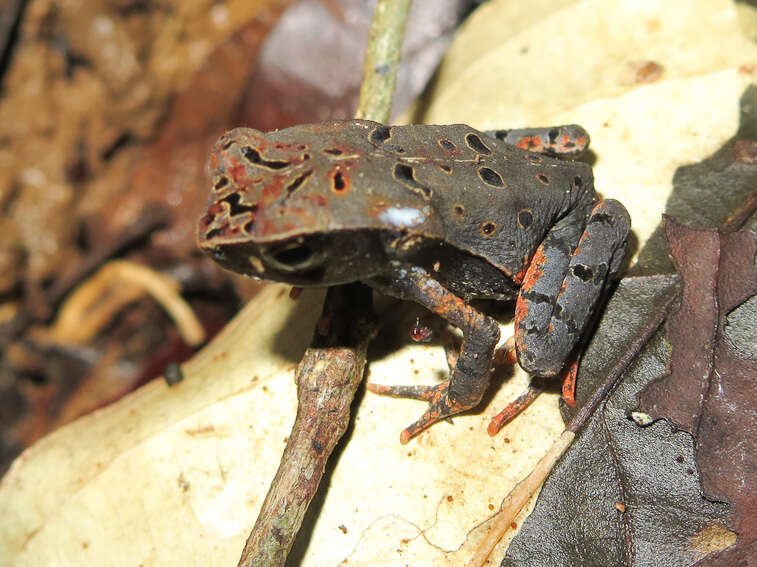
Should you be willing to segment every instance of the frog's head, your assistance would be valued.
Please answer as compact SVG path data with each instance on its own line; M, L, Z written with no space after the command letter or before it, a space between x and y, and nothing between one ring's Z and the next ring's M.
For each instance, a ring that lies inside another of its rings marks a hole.
M300 285L331 285L371 277L384 266L385 256L380 235L385 234L377 213L371 209L374 197L371 188L356 190L357 175L354 169L365 150L353 141L363 137L359 131L334 137L335 125L347 123L325 123L315 125L299 126L267 134L247 128L234 129L219 139L210 157L209 166L212 187L207 211L199 222L199 246L225 268L251 276ZM359 123L349 123L354 130L368 129Z

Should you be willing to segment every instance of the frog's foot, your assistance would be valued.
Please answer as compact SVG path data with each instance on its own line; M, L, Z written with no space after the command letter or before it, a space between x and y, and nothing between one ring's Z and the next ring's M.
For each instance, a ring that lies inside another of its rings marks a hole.
M431 386L393 386L374 384L370 383L366 386L368 390L376 394L421 400L429 402L429 407L420 418L402 431L400 435L400 443L405 444L413 437L438 421L471 408L474 404L469 406L453 400L449 397L449 380L439 384Z

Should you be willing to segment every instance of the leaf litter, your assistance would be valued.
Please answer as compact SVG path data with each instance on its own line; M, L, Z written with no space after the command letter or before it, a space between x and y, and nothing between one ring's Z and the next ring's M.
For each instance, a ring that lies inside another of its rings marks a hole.
M757 420L752 401L756 398L757 354L749 330L757 327L755 300L754 230L732 231L744 225L754 226L756 169L753 158L757 131L757 89L749 87L741 98L741 125L736 135L709 159L678 169L666 210L678 220L667 219L649 240L630 276L621 282L582 361L579 407L606 378L613 363L608 353L625 351L670 305L675 312L633 358L617 387L552 472L533 511L510 546L501 566L570 564L575 565L740 565L754 561L757 520L754 516L757 451ZM649 427L641 427L628 418L634 409L636 419ZM569 408L562 408L566 420L574 414ZM707 228L689 229L678 222Z

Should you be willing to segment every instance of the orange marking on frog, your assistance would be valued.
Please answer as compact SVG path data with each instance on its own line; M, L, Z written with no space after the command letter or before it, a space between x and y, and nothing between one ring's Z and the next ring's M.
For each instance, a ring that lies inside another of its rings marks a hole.
M234 163L227 167L227 171L229 175L235 183L239 183L240 180L244 181L247 177L247 168L242 164L238 163Z
M516 285L521 285L522 282L528 270L529 266L531 262L531 254L525 254L523 258L523 266L519 272L515 276L511 276L513 281Z
M516 146L522 149L529 150L537 150L542 148L543 144L541 139L537 136L527 136L520 139L516 144Z
M543 267L547 260L542 248L538 248L533 257L526 273L521 289L525 291L530 290L533 286L543 275Z
M309 196L309 200L313 202L316 206L324 207L328 205L328 200L324 195L318 194L310 197Z
M517 327L519 322L523 320L528 314L529 307L527 301L519 297L516 302L514 314L514 322Z
M211 221L213 217L219 216L219 214L227 212L230 207L228 204L223 204L219 202L216 202L208 207L206 216L202 218L209 218Z
M281 195L283 189L285 178L281 176L275 176L262 188L262 195L265 201L277 201Z
M568 406L573 407L576 405L575 391L578 366L578 360L574 359L566 369L563 376L562 389L562 398Z
M564 134L562 138L561 144L559 144L559 147L563 149L571 148L575 147L576 143L568 134Z

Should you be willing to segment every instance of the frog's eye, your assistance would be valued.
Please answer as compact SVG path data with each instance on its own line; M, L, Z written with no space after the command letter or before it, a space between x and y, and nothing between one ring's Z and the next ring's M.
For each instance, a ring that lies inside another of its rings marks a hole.
M316 267L322 263L325 258L324 254L313 247L312 242L298 239L294 241L271 247L263 251L262 255L266 263L278 270L285 272L292 272L308 270Z
M295 267L306 264L313 254L310 248L303 244L281 250L276 252L273 256L278 263L288 266Z

